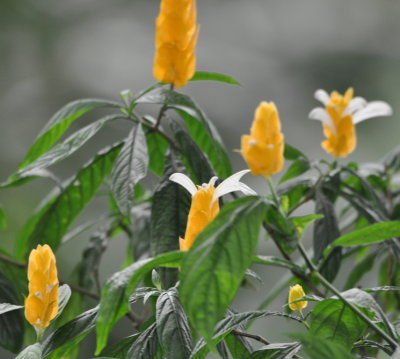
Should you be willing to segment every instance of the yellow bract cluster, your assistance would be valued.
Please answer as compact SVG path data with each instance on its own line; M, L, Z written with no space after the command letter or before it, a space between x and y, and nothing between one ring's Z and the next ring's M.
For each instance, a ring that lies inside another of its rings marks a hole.
M56 260L51 248L47 245L38 245L36 249L32 250L29 257L28 270L29 290L29 294L25 301L25 316L29 323L41 329L46 328L50 322L58 313L58 289L59 285L57 275Z
M185 85L194 74L195 70L195 49L198 33L198 26L196 23L196 7L195 0L162 0L159 15L156 21L156 50L153 71L155 78L159 81L172 84L179 88Z
M214 197L215 187L211 184L203 186L198 186L197 192L193 195L190 209L188 217L186 230L184 239L180 238L180 250L184 251L189 250L198 235L217 215L219 211L219 201Z
M300 302L290 303L305 296L304 290L303 289L301 285L297 284L291 287L290 286L288 299L289 307L292 310L300 311L304 308L307 307L308 302L306 301L298 301Z
M344 114L353 97L353 89L350 88L342 95L335 91L331 93L329 101L326 106L326 110L331 119L333 127L332 129L328 124L323 123L323 129L324 135L328 138L322 142L322 147L329 153L336 157L344 157L351 153L355 149L356 143L356 137L355 128L351 114Z
M261 102L255 112L255 117L251 129L250 135L243 135L241 139L241 152L253 175L258 175L269 176L282 170L284 163L284 137L281 131L281 127L277 108L273 102Z

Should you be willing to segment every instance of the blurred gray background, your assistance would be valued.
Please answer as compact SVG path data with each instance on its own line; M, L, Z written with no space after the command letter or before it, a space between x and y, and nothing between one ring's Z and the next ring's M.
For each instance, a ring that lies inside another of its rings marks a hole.
M235 170L244 169L246 164L233 150L240 147L240 136L249 131L255 108L261 100L273 101L277 104L287 142L299 148L311 158L329 158L319 146L323 138L320 123L306 119L309 111L318 105L312 94L319 88L343 92L350 86L355 87L355 93L369 100L386 100L394 107L394 117L372 119L357 126L358 144L356 151L345 160L374 161L399 144L400 68L400 2L395 0L343 0L329 1L307 0L198 0L198 18L200 33L197 49L197 70L226 73L238 79L243 86L232 86L216 83L194 83L182 89L198 102L217 126L231 155ZM16 168L34 139L53 113L66 103L75 99L92 97L118 99L120 91L128 88L136 92L154 83L152 67L154 48L154 20L158 12L159 0L65 0L61 1L39 0L0 0L0 181L5 180ZM45 179L38 179L25 186L0 191L0 201L8 215L8 228L0 232L2 247L12 250L15 237L40 201L53 186ZM66 178L99 149L126 135L126 124L112 123L83 149L52 169L62 178ZM256 267L265 282L259 291L243 289L234 305L239 310L256 309L271 287L286 273L282 270ZM280 319L263 319L252 329L272 341L285 340L283 333L302 329ZM64 246L57 254L61 274L65 279L79 260L79 251L88 242L86 237ZM116 239L104 258L103 279L119 268L124 256L125 239ZM106 201L99 198L84 214L83 218L91 218L104 212ZM266 192L263 179L247 177L246 182L262 193ZM286 299L284 292L268 309L280 310ZM93 346L88 339L82 358L87 359ZM265 254L275 253L274 247L262 245L260 250ZM73 125L74 130L93 119L96 114ZM121 326L117 335L128 335L132 329ZM14 357L0 350L1 359Z

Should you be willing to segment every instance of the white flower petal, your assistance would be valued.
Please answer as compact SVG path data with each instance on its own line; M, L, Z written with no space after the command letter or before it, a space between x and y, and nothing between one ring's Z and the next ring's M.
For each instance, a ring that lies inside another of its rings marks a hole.
M356 113L354 114L353 119L354 124L356 124L370 118L384 116L388 116L392 115L393 112L391 106L387 103L383 101L372 101L374 102L369 102L365 107Z
M242 170L232 175L223 181L216 189L214 194L215 198L218 198L228 193L230 193L236 191L241 191L246 195L256 195L258 194L246 185L240 182L241 177L245 175L247 173L251 171L249 170Z
M367 101L364 98L360 97L356 97L352 99L346 109L343 113L343 117L348 116L346 115L351 115L362 109L367 105Z
M208 186L214 186L216 182L218 179L218 177L217 176L213 176L209 181Z
M317 120L322 122L329 126L333 132L337 132L336 131L330 116L329 115L326 110L320 107L316 107L318 108L315 108L310 112L308 117L313 120Z
M329 102L330 98L329 94L324 90L322 89L318 89L315 93L314 95L315 99L316 99L322 103L322 104L326 106Z
M173 173L169 178L169 180L179 184L185 188L192 196L197 192L197 188L190 178L185 175L181 173Z

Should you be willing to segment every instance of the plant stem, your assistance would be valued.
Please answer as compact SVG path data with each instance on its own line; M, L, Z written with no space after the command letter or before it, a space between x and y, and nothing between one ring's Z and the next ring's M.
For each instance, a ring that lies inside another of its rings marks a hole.
M345 299L337 288L332 285L318 270L318 269L308 257L303 245L299 242L298 248L300 252L307 264L309 268L312 272L312 275L318 278L324 287L329 290L333 293L339 298L357 315L370 327L380 336L385 340L395 349L399 344L390 336L369 319L370 318L361 311L357 306L350 302Z
M280 204L279 197L278 197L276 192L272 181L270 176L265 176L270 192L277 207L279 210Z
M258 335L254 335L249 333L242 332L237 330L233 330L232 333L233 334L237 336L241 336L253 339L258 341L266 345L269 345L270 343L269 341L262 337Z

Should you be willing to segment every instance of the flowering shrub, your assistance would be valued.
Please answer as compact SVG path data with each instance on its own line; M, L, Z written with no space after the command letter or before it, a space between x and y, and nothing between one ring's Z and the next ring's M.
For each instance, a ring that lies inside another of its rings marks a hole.
M317 91L314 96L325 106L312 110L309 117L323 122L323 149L333 156L331 162L310 158L300 150L285 143L277 108L273 102L262 102L256 110L249 134L242 135L240 152L248 167L233 174L227 152L214 124L191 98L180 90L189 81L217 81L233 85L239 82L227 75L195 71L195 47L199 31L194 0L162 0L156 27L154 75L159 82L134 95L129 91L122 92L120 101L84 99L69 103L54 115L39 134L15 173L1 184L2 189L18 186L40 177L50 177L56 181L55 187L28 220L15 242L15 255L0 248L0 346L19 354L16 358L76 358L89 332L95 332L96 347L92 355L101 358L134 358L200 359L212 353L222 358L244 359L279 358L345 359L400 355L398 330L399 308L400 249L399 190L400 150L395 148L381 162L369 167L337 158L348 156L356 147L355 124L372 117L392 115L392 108L383 101L368 102L360 97L354 97L351 87L345 93ZM69 179L61 180L47 169L81 148L111 121L126 121L132 126L129 135L106 147ZM277 279L261 306L237 313L231 304L241 287L258 276L251 268L253 264L282 267L287 275ZM73 253L82 260L71 279L64 283L65 275L56 269L56 251L79 232L89 233L90 241L83 253ZM112 237L123 234L128 240L126 262L102 284L98 274L102 256ZM283 343L274 343L248 328L256 320L268 322L272 316L296 324ZM111 202L101 218L74 228L73 222L101 189L109 195ZM106 109L110 113L62 139L71 125L93 109ZM110 344L108 336L122 317L127 317L133 324L125 334ZM259 195L245 183L252 174L268 184L268 196ZM261 253L257 246L266 236L280 251L280 257ZM361 278L375 267L378 276L370 289L360 286ZM313 225L313 246L307 249L301 240L307 225ZM159 109L156 118L141 111L140 104L149 104ZM306 215L296 215L296 210L310 202L315 204L315 210ZM282 293L289 299L278 308L269 308L271 301ZM130 307L140 301L145 309L139 314ZM346 276L337 284L335 280L344 264ZM156 186L146 179L151 177L157 179ZM0 211L0 223L4 222L4 213Z

